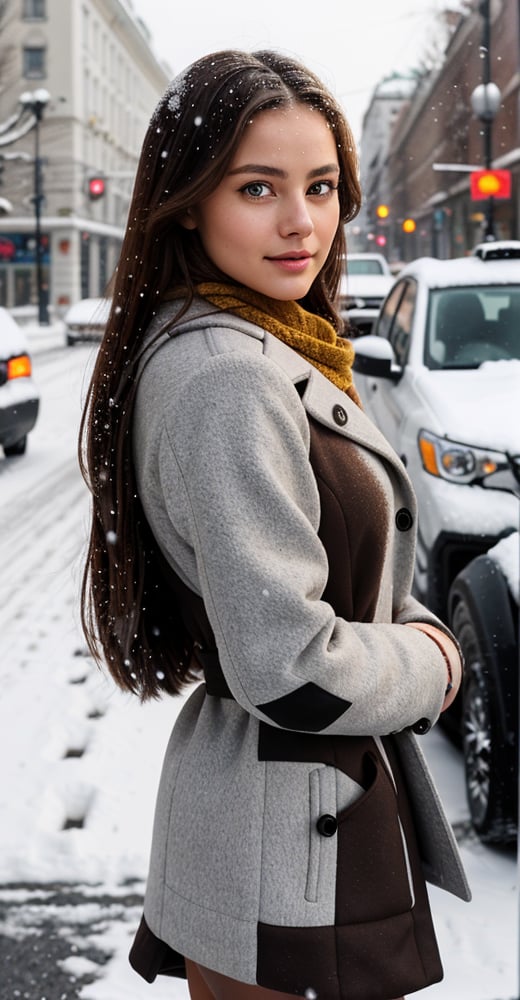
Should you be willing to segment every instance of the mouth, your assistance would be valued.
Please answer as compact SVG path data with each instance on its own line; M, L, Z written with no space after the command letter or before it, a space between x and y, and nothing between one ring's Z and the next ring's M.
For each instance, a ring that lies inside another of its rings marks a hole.
M265 256L267 261L275 266L279 271L295 275L305 272L309 266L312 260L312 255L307 251L289 251L279 255L273 256Z
M311 257L311 255L308 251L302 250L300 251L292 251L286 252L282 254L273 256L268 256L267 259L273 261L298 261L305 260Z

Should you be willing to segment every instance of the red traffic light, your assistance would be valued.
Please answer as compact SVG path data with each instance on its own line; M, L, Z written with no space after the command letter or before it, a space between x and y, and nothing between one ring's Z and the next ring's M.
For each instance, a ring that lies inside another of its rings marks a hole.
M491 197L499 199L509 199L511 196L511 171L507 170L480 170L471 172L470 179L470 183L471 199L475 201L485 200Z
M104 196L106 188L105 179L102 177L97 176L89 178L88 185L88 191L90 200L96 200Z

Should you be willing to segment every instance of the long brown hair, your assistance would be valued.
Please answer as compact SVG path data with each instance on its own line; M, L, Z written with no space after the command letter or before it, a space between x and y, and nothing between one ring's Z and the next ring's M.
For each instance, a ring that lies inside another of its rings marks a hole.
M92 497L91 526L81 594L81 620L89 650L99 662L104 661L119 686L138 694L143 700L165 691L176 694L191 677L191 644L165 576L163 560L145 518L138 496L132 458L131 423L137 371L145 333L166 293L176 286L186 290L186 309L200 281L223 279L205 254L196 231L188 230L180 224L186 212L212 193L224 177L249 121L259 112L300 101L323 113L336 140L340 168L339 195L341 221L326 263L301 305L342 328L334 305L345 251L344 225L359 211L360 195L356 155L351 131L337 102L313 73L292 59L270 51L251 54L232 50L214 53L197 61L172 81L153 114L142 147L119 263L112 285L112 307L88 391L80 433L80 464Z

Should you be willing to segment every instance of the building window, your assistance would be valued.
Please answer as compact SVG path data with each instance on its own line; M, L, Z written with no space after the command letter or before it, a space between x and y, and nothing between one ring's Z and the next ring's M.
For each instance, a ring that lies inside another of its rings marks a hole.
M24 0L23 7L23 18L27 20L41 20L46 18L46 0Z
M46 49L43 47L36 47L28 46L23 48L23 75L27 78L42 78L46 76Z

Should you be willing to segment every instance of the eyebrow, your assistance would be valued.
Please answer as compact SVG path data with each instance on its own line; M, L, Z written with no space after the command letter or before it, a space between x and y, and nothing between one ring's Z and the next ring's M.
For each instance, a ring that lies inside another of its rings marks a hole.
M231 176L244 173L249 173L259 175L279 177L285 180L288 176L287 171L277 168L260 164L246 164L229 171L228 176ZM330 163L312 170L307 175L308 179L315 178L329 174L333 172L338 173L340 172L338 164Z

